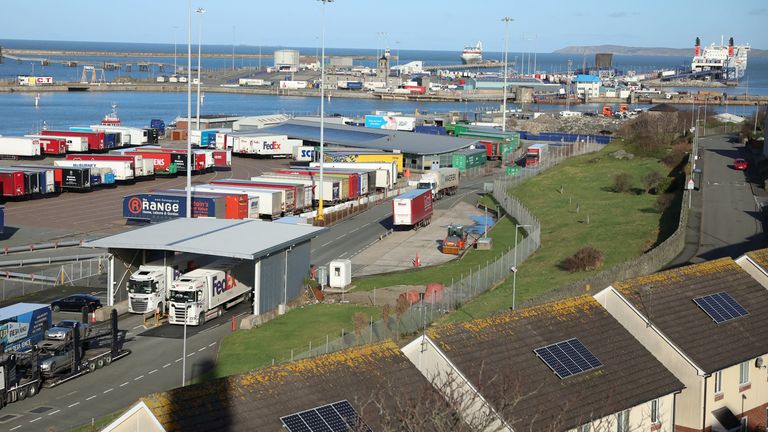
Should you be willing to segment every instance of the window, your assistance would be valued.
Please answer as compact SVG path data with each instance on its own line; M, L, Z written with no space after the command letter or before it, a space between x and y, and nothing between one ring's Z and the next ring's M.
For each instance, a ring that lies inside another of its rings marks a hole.
M630 411L628 410L617 413L617 425L616 432L629 432L629 415Z
M722 371L719 371L714 374L714 380L715 378L714 385L714 390L715 394L720 393L722 393Z
M739 385L743 385L749 383L749 373L750 361L745 361L740 364L740 372Z
M651 401L651 409L650 418L651 422L655 424L660 422L660 417L659 408L660 404L658 399Z

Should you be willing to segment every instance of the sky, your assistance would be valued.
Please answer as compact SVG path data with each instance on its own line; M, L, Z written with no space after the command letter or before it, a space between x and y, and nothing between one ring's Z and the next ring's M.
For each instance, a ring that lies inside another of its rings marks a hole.
M207 11L202 17L202 36L204 44L303 47L319 46L322 10L325 9L326 47L343 48L377 48L385 46L395 49L456 50L480 40L487 51L503 51L505 32L501 17L508 16L515 20L509 24L509 51L550 52L566 46L612 44L629 46L685 48L693 46L695 37L700 36L704 45L733 36L737 43L749 43L756 48L768 49L768 34L765 24L768 19L768 3L764 0L729 0L714 8L709 1L691 0L645 0L641 2L578 0L521 1L517 0L376 0L338 0L325 4L317 0L192 0L192 8L204 7ZM4 17L0 38L7 39L164 43L186 42L188 0L116 0L105 2L90 0L3 1L2 13ZM193 19L193 43L197 42L198 14Z

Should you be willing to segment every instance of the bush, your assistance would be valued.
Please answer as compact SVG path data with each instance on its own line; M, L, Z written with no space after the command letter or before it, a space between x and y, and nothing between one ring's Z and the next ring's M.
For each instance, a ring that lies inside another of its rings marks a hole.
M646 193L656 194L660 193L660 186L665 178L657 171L653 171L646 174L642 177L642 181L645 188Z
M613 191L618 193L622 193L627 192L631 189L632 179L631 175L627 173L618 174L614 176Z
M604 261L604 254L599 250L591 246L580 248L574 255L565 259L562 265L564 269L572 273L580 271L590 271L595 270L601 267Z

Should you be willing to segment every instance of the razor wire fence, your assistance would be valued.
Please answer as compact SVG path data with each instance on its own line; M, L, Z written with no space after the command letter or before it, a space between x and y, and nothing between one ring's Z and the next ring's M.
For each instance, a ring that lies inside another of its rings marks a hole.
M375 321L371 318L366 326L351 326L350 330L342 329L338 337L327 335L325 341L308 342L306 346L291 350L290 357L281 359L277 362L292 361L346 349L361 344L376 342L391 338L397 338L401 335L417 333L449 312L457 310L464 304L504 282L513 271L513 267L523 262L533 254L541 245L541 223L520 200L508 193L510 188L530 178L539 174L571 157L598 151L605 146L594 142L585 141L566 146L559 146L552 149L548 157L542 159L537 167L518 170L514 175L505 171L494 180L492 195L506 215L516 221L517 227L525 229L525 234L519 242L496 259L474 269L454 280L441 291L430 291L419 294L419 301L413 304L394 306L389 315Z

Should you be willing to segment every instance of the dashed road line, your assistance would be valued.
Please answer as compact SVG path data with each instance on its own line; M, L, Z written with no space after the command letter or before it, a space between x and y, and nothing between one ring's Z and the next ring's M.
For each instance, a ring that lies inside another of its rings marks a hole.
M325 243L321 245L321 247L325 247L331 244L332 242L333 244L333 240L330 241Z
M176 359L175 362L178 362L182 361L182 358L178 358L180 359Z
M346 236L348 234L344 233L346 234L343 234L338 237L337 236L337 240L338 240Z
M119 387L123 387L129 384L129 382L125 382L121 384L120 383Z
M136 381L143 378L144 376L145 375L141 375L139 376L135 378L134 377L134 381Z
M42 417L37 417L39 418L36 418L32 420L28 421L31 423L33 423L39 420L41 420Z
M167 368L167 367L171 366L171 363L166 363L168 364L163 365L163 368Z
M212 330L222 325L220 323L213 326L203 330L199 332L198 333L198 334L202 334Z
M58 409L52 412L47 414L49 416L53 415L61 411L62 410Z
M213 342L208 345L209 347L213 347L216 343L217 342Z
M71 408L80 404L80 402L76 402L67 406L69 407L67 408Z
M349 253L347 252L342 253L344 254L339 255L339 258L343 258Z
M148 374L152 374L159 371L157 370L159 369L153 369L153 370L148 373Z
M106 390L103 393L105 394L110 392L114 390L114 388L110 388Z
M187 357L190 357L196 354L197 353L193 352L189 354L188 353Z
M207 348L208 347L203 347L199 349L198 348L198 352L201 352Z
M86 401L88 401L97 397L97 395L93 395L93 396L87 398Z
M9 431L13 431L21 427L23 425L18 425L14 427L10 429L9 430Z

